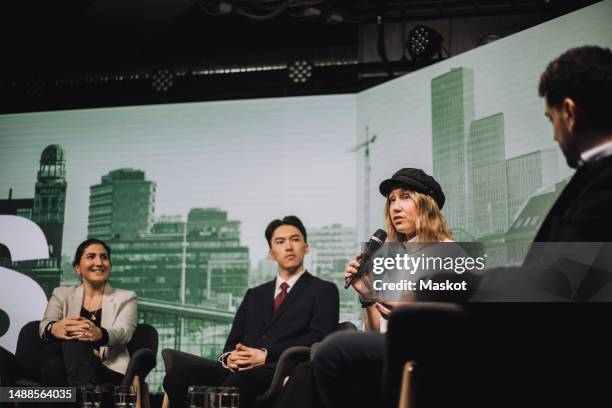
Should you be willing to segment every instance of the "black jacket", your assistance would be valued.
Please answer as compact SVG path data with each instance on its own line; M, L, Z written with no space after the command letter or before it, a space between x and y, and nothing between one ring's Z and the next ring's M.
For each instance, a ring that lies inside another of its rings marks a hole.
M599 300L612 300L612 226L612 155L585 164L578 169L545 218L521 267L517 268L499 268L486 271L478 288L510 293L512 298L527 300L569 300L576 301Z
M535 242L612 242L612 155L583 165L576 172L547 215L534 239Z
M277 312L273 314L273 304L275 288L275 280L248 290L237 312L223 352L233 351L239 342L248 347L265 348L268 352L266 365L274 366L281 353L286 349L293 346L310 346L314 343L320 341L326 336L337 329L339 317L339 295L337 287L333 283L324 281L305 272L297 281L284 300Z
M534 240L534 244L524 262L524 267L538 278L536 285L548 292L564 299L576 301L598 300L608 301L612 300L612 205L612 155L585 164L578 169L547 215ZM550 243L545 246L537 243Z

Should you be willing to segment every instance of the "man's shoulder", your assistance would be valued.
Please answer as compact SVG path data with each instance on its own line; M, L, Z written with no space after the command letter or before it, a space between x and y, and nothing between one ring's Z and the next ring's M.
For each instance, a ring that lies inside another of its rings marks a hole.
M332 282L325 280L322 279L316 276L310 275L311 279L311 280L310 284L314 287L319 289L328 290L333 290L337 291L338 290L336 285Z
M303 275L299 279L299 281L304 280L307 285L311 288L318 290L331 290L333 289L338 290L335 284L329 281L324 280L318 277L313 275L309 272L305 271Z
M601 158L596 163L588 164L591 176L587 182L582 187L580 194L586 197L594 195L598 197L605 197L612 198L612 191L609 189L612 184L612 156Z
M337 290L337 286L333 283L329 281L324 280L318 277L313 275L306 271L299 279L298 281L304 281L311 287L317 288L319 289L323 288L327 290L331 290L333 289ZM276 283L275 279L255 287L248 290L254 294L266 293L270 290L275 289Z
M597 181L602 180L609 180L612 176L612 156L608 156L598 160L590 166L595 175L593 179Z
M266 292L274 288L275 286L275 280L273 280L264 283L260 285L248 289L247 292L256 295Z

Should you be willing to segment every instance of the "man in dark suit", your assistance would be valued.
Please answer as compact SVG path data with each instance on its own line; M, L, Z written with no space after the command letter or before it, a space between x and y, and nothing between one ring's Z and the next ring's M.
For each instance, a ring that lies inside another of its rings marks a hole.
M481 288L520 293L525 289L536 289L542 294L564 299L580 301L595 299L604 300L600 292L612 279L610 252L612 233L612 105L609 100L612 93L612 53L610 49L593 46L586 46L569 50L550 63L540 79L539 94L545 98L545 115L553 125L553 138L558 144L569 166L577 170L547 215L535 237L534 242L522 266L513 274L504 269L487 271L482 278ZM535 294L537 301L546 299Z
M477 389L481 404L469 398L471 406L514 406L527 404L531 406L610 406L612 400L610 366L612 359L609 346L611 339L602 321L609 315L612 296L612 126L612 51L608 48L585 46L568 50L549 64L539 80L539 95L545 99L545 115L552 124L553 135L570 167L577 170L546 216L521 267L493 269L485 272L479 290L492 289L501 295L497 300L537 300L537 303L510 304L500 303L494 305L473 303L466 307L472 323L474 338L485 338L499 350L495 355L482 353L476 348L465 351L480 357L470 359L468 364L478 369L463 374L481 386ZM564 301L585 302L595 300L601 303L568 304ZM527 364L516 364L517 360Z
M612 52L608 49L591 46L571 49L549 64L540 81L539 94L547 100L545 114L553 124L554 138L558 143L570 167L578 169L571 180L545 219L535 239L536 242L609 242L612 223L612 112L610 98L612 94Z
M526 259L525 264L538 264L536 259L541 258L542 252L538 247L539 242L559 242L590 243L570 246L556 244L551 259L562 259L546 271L541 280L544 286L549 285L556 294L575 301L598 300L610 300L610 291L605 289L612 279L611 265L612 233L612 107L610 100L612 93L612 51L608 48L589 46L571 49L549 64L540 81L539 94L546 99L545 114L553 125L554 135L570 167L578 169L549 212L535 238L534 248Z
M339 294L336 286L311 275L304 269L303 260L309 250L306 231L301 221L296 216L288 216L280 220L273 220L264 232L270 248L269 257L278 263L278 273L276 279L247 291L236 315L222 355L215 361L200 359L175 367L166 374L163 384L172 406L186 407L187 390L189 385L219 385L239 387L241 395L240 407L251 407L256 396L264 393L270 384L276 363L283 351L292 346L309 346L321 340L328 334L336 330L339 317Z

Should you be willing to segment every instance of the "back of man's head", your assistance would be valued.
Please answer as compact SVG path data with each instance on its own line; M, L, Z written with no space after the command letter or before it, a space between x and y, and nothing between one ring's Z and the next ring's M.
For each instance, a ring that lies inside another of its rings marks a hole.
M306 230L303 224L299 218L295 216L291 215L283 218L282 220L280 219L273 220L267 227L265 231L265 236L268 243L271 248L271 242L274 231L279 227L283 225L290 225L298 229L301 233L304 239L304 242L307 242L307 235Z
M576 132L583 134L589 133L602 134L608 134L612 132L612 53L610 49L596 46L584 46L568 50L549 64L540 79L539 88L539 95L546 98L547 105L560 109L565 99L569 98L573 100L576 106Z

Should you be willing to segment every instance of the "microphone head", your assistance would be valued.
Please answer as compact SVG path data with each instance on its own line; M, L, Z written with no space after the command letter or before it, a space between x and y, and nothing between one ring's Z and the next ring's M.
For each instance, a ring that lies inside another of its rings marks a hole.
M379 229L372 235L369 241L365 246L363 254L363 259L364 261L369 259L381 248L385 241L387 237L386 231Z
M387 237L387 232L382 229L378 229L372 236L371 239L377 241L381 243L381 244L384 243Z

